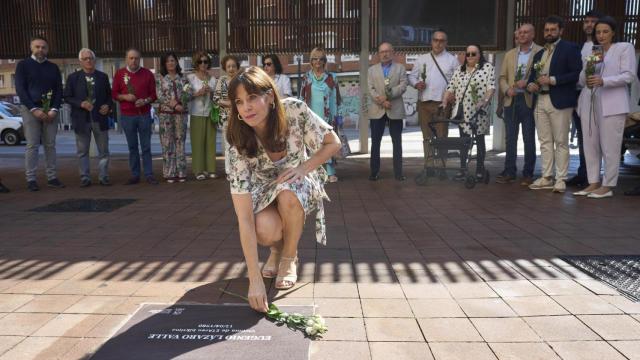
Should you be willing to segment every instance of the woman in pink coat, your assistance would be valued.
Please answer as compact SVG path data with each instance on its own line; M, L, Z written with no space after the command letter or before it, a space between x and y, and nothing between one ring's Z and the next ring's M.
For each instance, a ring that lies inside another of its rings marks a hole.
M579 83L583 87L579 97L577 110L582 122L584 151L586 161L589 186L582 190L574 193L575 196L585 196L596 199L605 198L613 196L612 188L617 185L620 157L620 152L624 128L625 119L630 110L629 97L629 86L635 79L635 50L632 44L624 42L615 42L616 28L616 20L606 15L598 21L595 27L596 44L602 45L603 55L603 60L595 65L595 74L588 76L589 67L585 58L583 69L580 75ZM604 168L604 175L601 181L600 174L602 163Z

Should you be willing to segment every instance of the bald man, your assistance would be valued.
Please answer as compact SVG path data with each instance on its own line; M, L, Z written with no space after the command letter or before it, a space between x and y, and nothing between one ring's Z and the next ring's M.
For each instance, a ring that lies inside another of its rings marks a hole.
M520 185L527 186L531 184L536 161L535 128L532 106L532 94L526 92L527 79L531 70L533 55L542 48L533 42L535 31L532 24L522 24L516 32L516 47L508 51L502 64L499 80L500 93L504 96L504 110L503 114L506 131L506 152L504 169L502 173L497 176L496 183L510 183L517 180L517 144L520 125L522 129L524 144L524 165Z

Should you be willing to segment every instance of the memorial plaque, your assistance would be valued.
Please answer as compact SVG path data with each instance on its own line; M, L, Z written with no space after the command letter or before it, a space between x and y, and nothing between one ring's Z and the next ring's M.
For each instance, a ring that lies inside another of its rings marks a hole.
M248 359L275 360L305 360L309 358L310 339L301 332L277 325L245 305L166 305L144 304L123 327L94 354L91 360L125 360L130 359L141 360L146 359L161 360L165 359L196 360L244 360ZM313 315L313 306L281 306L282 310L291 313L297 312L307 315Z

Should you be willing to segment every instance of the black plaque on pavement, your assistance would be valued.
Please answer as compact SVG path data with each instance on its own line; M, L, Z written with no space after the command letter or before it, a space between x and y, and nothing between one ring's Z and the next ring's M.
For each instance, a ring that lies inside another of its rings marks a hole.
M142 360L146 359L153 360L175 359L186 360L244 360L248 359L273 360L307 360L309 356L310 339L306 338L302 332L292 330L284 326L278 326L250 308L245 305L166 305L144 304L123 327L93 355L92 360L125 360L129 359ZM281 306L282 310L291 313L297 312L308 315L313 313L313 306Z

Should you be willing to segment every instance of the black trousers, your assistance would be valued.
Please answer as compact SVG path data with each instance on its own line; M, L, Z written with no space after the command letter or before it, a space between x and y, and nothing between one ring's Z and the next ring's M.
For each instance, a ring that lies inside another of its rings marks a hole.
M580 182L587 183L586 163L583 148L583 135L581 121L579 117L575 111L573 113L573 122L576 129L577 135L579 154L579 165L576 176L582 181Z
M386 114L384 116L378 119L370 119L370 126L372 139L370 165L371 175L378 175L380 168L380 147L386 124L389 123L389 131L392 139L393 149L393 162L394 176L397 177L402 176L402 138L401 140L403 124L402 120L391 119L390 120Z
M484 163L486 152L485 135L476 135L477 148L476 149L476 174L483 174L484 170ZM460 153L460 158L461 168L464 168L468 157L468 152L462 151ZM466 134L461 130L460 131L461 137L470 137L470 135Z

